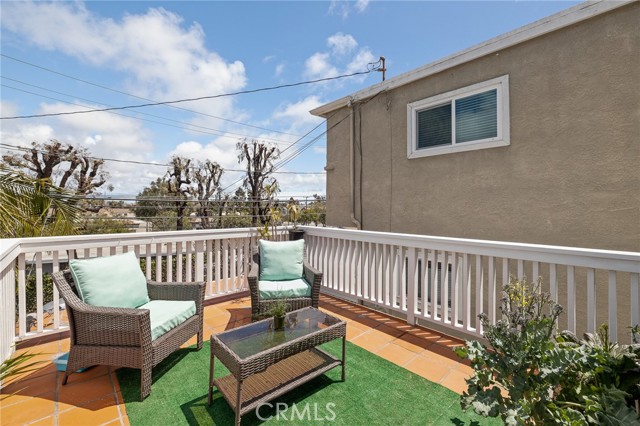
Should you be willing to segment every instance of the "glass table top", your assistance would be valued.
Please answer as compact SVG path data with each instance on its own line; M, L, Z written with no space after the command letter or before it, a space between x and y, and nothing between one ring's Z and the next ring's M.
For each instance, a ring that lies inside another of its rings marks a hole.
M273 319L271 318L217 334L216 337L240 358L244 359L259 353L315 332L341 322L341 320L314 308L305 308L291 312L286 315L284 329L274 331Z

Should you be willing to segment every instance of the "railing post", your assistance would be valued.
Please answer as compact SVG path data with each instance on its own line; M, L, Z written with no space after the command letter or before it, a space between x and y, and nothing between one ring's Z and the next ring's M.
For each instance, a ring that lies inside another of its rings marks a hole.
M415 248L407 248L407 255L408 262L407 273L408 296L407 301L407 323L414 325L416 323L415 316L417 301L417 294L416 290L417 282L417 273L416 250Z

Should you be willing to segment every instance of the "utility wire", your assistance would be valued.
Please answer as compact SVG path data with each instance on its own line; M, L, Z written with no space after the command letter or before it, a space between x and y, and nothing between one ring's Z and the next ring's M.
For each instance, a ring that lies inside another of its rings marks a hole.
M63 112L43 114L39 114L18 116L0 117L0 120L19 119L36 118L43 117L69 115L82 114L96 112L101 112L139 108L151 106L168 105L179 103L220 98L245 94L255 93L305 85L362 75L368 74L375 70L373 68L366 71L357 72L343 75L299 82L268 87L240 91L200 97L175 100L171 101L158 102L154 102L143 104L107 108L93 109L78 111Z
M110 91L149 102L157 102L155 100L135 95L92 82L41 66L4 54L0 53L0 56L30 66L74 80ZM210 114L174 105L168 105L169 107L221 120L240 125L257 129L291 136L297 137L300 135L293 134L240 122Z
M110 162L125 163L154 166L171 167L173 164L165 163L157 163L129 160L96 157L88 156L87 159L108 161ZM12 145L4 143L0 143L0 146L7 148L25 152L32 152L32 148L26 146ZM280 174L323 174L326 172L306 172L284 171L279 171ZM63 156L59 154L54 154L41 150L36 150L38 153L56 156L61 158ZM235 172L244 172L247 170L239 169L223 169L224 171ZM190 166L190 168L197 168L197 166Z
M207 134L232 139L236 137L258 138L267 140L273 143L290 145L292 142L276 139L264 138L257 136L235 133L193 124L161 116L140 111L135 111L134 113L157 118L168 121L182 124L184 126L178 126L152 120L145 119L138 117L119 113L112 111L107 111L107 113L113 114L167 126L181 128L185 130ZM10 77L1 76L1 78L39 89L89 102L100 104L100 102L53 90L21 81ZM33 95L65 103L71 105L79 106L87 108L93 108L89 106L52 97L3 84L1 86ZM208 130L211 132L202 131L195 128ZM113 105L101 104L110 107Z

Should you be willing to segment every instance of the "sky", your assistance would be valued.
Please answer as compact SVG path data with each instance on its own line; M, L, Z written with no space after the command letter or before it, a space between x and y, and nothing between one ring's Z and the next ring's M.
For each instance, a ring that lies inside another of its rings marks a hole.
M215 161L225 169L221 186L228 192L238 188L243 166L237 160L236 142L245 138L275 143L282 152L276 175L284 197L325 194L326 139L324 119L310 115L309 110L382 81L379 71L318 83L182 103L124 110L18 119L4 118L116 107L211 96L255 90L366 71L383 55L386 59L388 79L575 5L565 1L357 1L189 1L171 2L117 1L59 2L1 1L0 6L1 39L0 134L2 154L8 153L7 145L24 146L53 139L87 148L93 156L105 159L113 196L134 196L152 181L164 175L172 155Z

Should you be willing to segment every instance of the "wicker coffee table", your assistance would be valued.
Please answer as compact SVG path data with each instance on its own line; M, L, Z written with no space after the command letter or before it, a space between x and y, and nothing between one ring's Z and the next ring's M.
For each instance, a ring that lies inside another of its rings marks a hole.
M267 319L211 336L211 349L208 403L212 405L212 394L214 385L220 391L235 413L235 423L239 426L242 415L316 377L337 366L342 366L342 381L345 381L345 359L346 323L313 307L307 307L287 314L284 330L273 330L273 318ZM342 338L342 359L337 359L317 346L338 338ZM214 362L216 356L229 370L232 374L214 380Z

